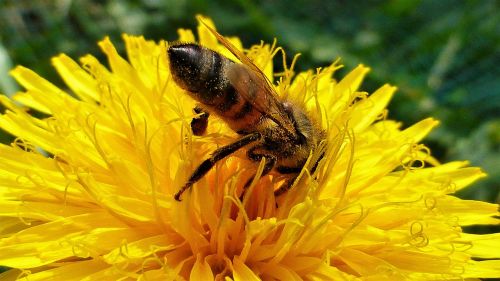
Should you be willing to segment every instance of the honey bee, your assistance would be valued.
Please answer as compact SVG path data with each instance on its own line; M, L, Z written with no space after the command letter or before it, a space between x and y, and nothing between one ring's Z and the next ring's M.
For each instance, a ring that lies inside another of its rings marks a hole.
M287 177L280 187L274 191L275 196L279 196L290 188L305 164L312 150L316 149L321 141L325 139L325 133L312 120L305 111L289 101L280 99L272 87L270 82L260 69L244 54L223 37L210 27L206 26L228 50L243 63L237 63L214 51L194 43L177 43L168 47L171 74L175 83L183 89L199 103L193 110L199 115L192 120L191 127L194 135L204 135L209 117L212 113L220 118L241 137L235 141L216 150L196 168L187 181L174 196L177 201L181 201L181 195L208 172L217 162L224 159L242 148L246 148L246 155L251 161L258 162L265 158L262 176L274 171ZM243 192L251 184L252 176L245 184ZM311 170L315 170L322 156L321 155Z

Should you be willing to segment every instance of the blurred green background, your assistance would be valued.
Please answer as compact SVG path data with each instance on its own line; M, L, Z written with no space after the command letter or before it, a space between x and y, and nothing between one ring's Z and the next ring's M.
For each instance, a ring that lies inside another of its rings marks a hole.
M495 0L469 1L396 0L392 1L351 1L290 0L286 1L196 1L152 0L136 1L48 0L16 1L0 0L0 93L11 94L19 89L7 74L9 69L19 64L29 67L59 86L63 85L50 64L50 58L63 51L75 59L90 52L105 61L95 42L108 35L122 51L121 33L142 34L147 38L173 40L177 37L176 29L181 27L192 28L196 26L194 15L199 13L212 17L222 34L240 36L247 47L263 40L270 42L275 36L289 54L302 53L297 68L301 70L326 65L341 56L345 73L361 62L373 68L362 88L370 92L385 83L397 85L399 90L390 106L390 118L400 120L407 126L429 116L439 119L442 123L425 141L437 158L443 162L454 160L469 160L489 173L489 177L461 193L463 197L498 202L500 186L500 2ZM1 141L7 143L12 138L0 132Z

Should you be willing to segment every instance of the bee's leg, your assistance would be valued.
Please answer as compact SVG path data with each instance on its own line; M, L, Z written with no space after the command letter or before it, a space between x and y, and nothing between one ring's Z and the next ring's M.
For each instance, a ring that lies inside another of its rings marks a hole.
M192 174L185 185L174 195L175 200L179 201L182 194L196 182L200 179L219 161L243 147L247 145L260 139L261 138L261 134L257 132L249 134L230 144L219 148L213 153L212 153L211 157L202 162L196 169Z
M281 174L296 174L290 178L285 181L278 189L273 192L276 197L281 195L289 190L293 184L298 175L301 171L303 168L303 166L292 167L284 166L280 166L275 169Z
M316 170L319 164L319 163L323 158L325 154L325 152L323 152L319 157L315 164L314 165L311 169L311 172L309 173L313 174Z
M274 167L277 160L276 156L266 153L259 153L255 151L263 148L259 146L255 146L247 151L247 155L250 160L257 162L261 161L264 156L266 160L266 161L264 165L264 168L262 172L261 177L264 176L270 172L273 168ZM241 195L240 196L240 200L242 200L245 194L246 190L250 185L254 179L255 175L251 177L250 177L245 184Z
M275 197L277 197L288 191L292 186L294 182L297 177L297 175L293 177L286 180L279 188L280 189L275 190L274 193Z
M296 174L295 176L289 179L284 183L274 192L275 196L279 196L284 193L288 191L291 187L293 185L294 181L303 168L302 166L296 167L279 166L276 169L279 173L284 174ZM311 169L310 174L313 174L317 168L319 163L323 158L324 157L324 153L322 153L314 165Z
M194 135L199 136L204 135L206 131L208 125L208 121L209 113L205 111L201 108L201 107L197 106L193 109L196 114L198 114L203 113L198 117L196 117L192 119L191 124L191 128Z
M256 146L251 148L247 151L247 157L251 160L256 162L260 162L264 157L266 158L266 162L263 170L262 175L263 176L270 172L274 166L277 160L276 156L273 155L269 153L263 152L258 152L256 151L263 148L260 146Z
M303 167L302 166L298 167L291 167L283 166L279 166L275 169L281 174L296 174L300 173Z

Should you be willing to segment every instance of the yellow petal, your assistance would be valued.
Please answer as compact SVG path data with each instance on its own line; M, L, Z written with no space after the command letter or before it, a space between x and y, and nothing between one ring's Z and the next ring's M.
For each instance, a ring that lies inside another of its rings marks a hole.
M396 90L397 89L386 84L372 94L369 98L365 99L360 102L356 103L353 109L352 116L354 116L350 119L350 123L353 127L353 130L358 131L362 131L366 129L369 125L373 123L386 107L393 95Z
M64 54L58 56L53 58L52 61L53 66L55 67L61 77L71 90L79 97L83 100L90 102L96 101L99 102L100 96L98 89L97 81L91 76L74 61L70 58Z
M97 260L87 260L85 261L62 263L58 266L54 268L31 274L29 274L26 276L17 280L31 281L40 280L97 280L95 279L87 279L86 277L95 273L103 270L110 267L109 265L101 261Z
M206 281L214 280L214 276L209 264L199 255L198 256L190 274L190 280L208 280Z
M500 233L485 234L481 235L463 233L462 236L464 242L471 242L472 244L471 248L466 251L473 256L478 258L489 259L500 258Z
M174 201L173 194L187 183L198 165L214 151L239 138L221 118L210 117L206 136L193 136L190 126L195 102L174 81L170 72L166 42L155 43L142 37L123 35L127 59L120 56L108 37L99 43L109 62L109 69L89 54L81 59L81 66L64 55L53 58L53 64L76 98L69 95L27 68L19 67L11 72L26 90L15 95L14 100L0 95L0 101L6 109L0 116L0 127L17 138L10 146L0 144L0 264L16 268L0 276L8 279L41 280L214 280L453 280L500 276L498 260L474 261L497 258L500 238L497 234L480 235L464 234L461 226L476 224L499 224L498 204L456 198L452 194L486 175L478 168L469 167L467 162L439 163L420 142L439 123L430 118L402 130L400 122L386 119L386 107L396 88L384 85L371 96L358 89L369 68L359 65L343 79L337 81L332 76L341 66L336 62L322 69L306 71L294 77L291 68L282 73L274 73L272 58L276 53L275 44L263 44L250 47L243 52L271 79L279 75L280 83L272 83L281 98L307 111L314 123L325 130L326 142L319 143L306 164L311 169L325 146L325 155L312 175L310 169L303 169L289 191L276 199L272 193L287 178L275 171L254 180L242 202L239 197L246 181L256 173L260 176L265 163L249 163L244 149L220 161L184 194L181 202ZM200 21L197 30L200 44L236 60ZM180 40L195 42L194 33L188 30L179 30ZM227 38L240 51L243 47L238 38ZM215 27L210 19L199 16L199 20ZM31 109L44 113L43 117L31 114Z
M334 120L338 118L342 111L355 97L354 93L356 92L362 81L364 77L370 69L362 65L359 65L346 76L337 84L330 90L333 97L329 96L329 101L327 101L326 108L328 112L328 116L330 120Z
M233 262L233 275L234 281L260 281L261 279L246 265L242 262L240 260L238 257L234 257Z
M484 261L469 261L462 276L465 278L498 278L500 275L500 260L486 260Z
M107 262L111 264L124 262L151 256L157 252L162 251L169 251L176 248L179 243L174 237L170 238L163 235L154 235L156 236L146 237L142 239L134 241L128 241L118 248L115 249L102 257Z

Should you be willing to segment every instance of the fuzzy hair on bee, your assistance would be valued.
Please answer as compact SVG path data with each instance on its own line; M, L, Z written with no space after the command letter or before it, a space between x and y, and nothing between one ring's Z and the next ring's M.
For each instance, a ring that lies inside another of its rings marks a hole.
M287 177L279 188L274 191L275 197L283 194L290 188L305 164L311 152L318 148L320 142L325 141L325 133L312 119L305 110L289 101L280 99L270 82L260 69L244 54L209 26L205 25L216 37L241 63L235 62L217 52L195 43L176 43L169 46L167 51L170 63L170 69L174 82L197 102L194 112L198 114L190 123L194 135L205 135L210 115L218 116L234 131L241 137L236 140L216 150L195 169L187 181L173 197L180 202L182 194L212 169L215 164L241 149L245 149L247 158L257 163L265 159L262 176L274 171ZM242 195L252 180L252 176L246 183ZM311 169L316 169L319 158Z

